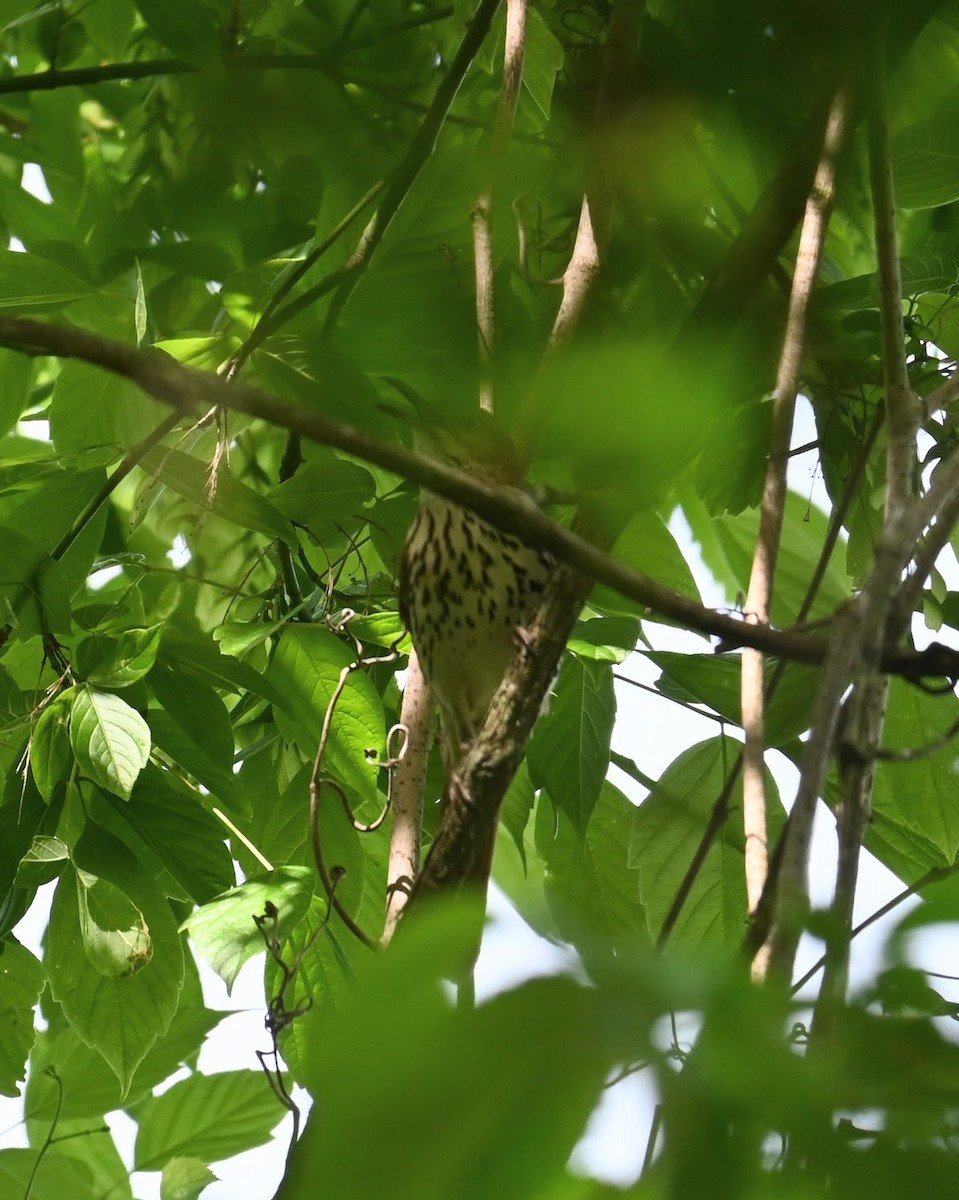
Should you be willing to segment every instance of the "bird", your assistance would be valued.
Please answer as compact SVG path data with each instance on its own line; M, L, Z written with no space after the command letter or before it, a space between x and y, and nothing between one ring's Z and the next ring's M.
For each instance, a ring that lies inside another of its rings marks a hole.
M468 509L424 488L399 561L399 609L439 710L442 729L441 747L448 783L465 750L481 729L491 702L534 615L556 561L549 553L529 546L513 534L502 531ZM444 412L425 420L421 403L413 420L415 445L420 450L493 486L519 489L523 481L522 468L511 438L494 417L480 409L454 415ZM487 830L487 844L477 850L467 883L485 889L491 868L496 827Z

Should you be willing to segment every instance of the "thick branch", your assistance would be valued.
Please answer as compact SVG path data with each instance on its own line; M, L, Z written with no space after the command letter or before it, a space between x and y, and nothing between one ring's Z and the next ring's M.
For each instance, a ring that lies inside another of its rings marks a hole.
M523 650L518 653L493 699L485 723L456 769L441 827L415 887L412 902L418 904L422 898L469 878L477 857L498 817L503 796L518 766L567 641L591 586L587 577L562 568L551 579Z

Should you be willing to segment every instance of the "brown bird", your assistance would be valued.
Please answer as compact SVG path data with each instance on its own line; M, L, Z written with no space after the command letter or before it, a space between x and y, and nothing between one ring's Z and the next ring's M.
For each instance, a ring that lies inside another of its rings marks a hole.
M555 562L548 553L531 548L513 535L502 532L472 512L424 488L402 555L399 574L400 612L411 635L421 667L437 701L443 725L443 754L448 776L453 771L467 745L481 728L491 701L515 653L522 631L530 622ZM512 441L492 417L479 410L453 420L444 412L441 422L414 421L417 448L488 483L518 489L523 474ZM470 881L485 886L491 865L496 828L489 830L488 843L476 853Z

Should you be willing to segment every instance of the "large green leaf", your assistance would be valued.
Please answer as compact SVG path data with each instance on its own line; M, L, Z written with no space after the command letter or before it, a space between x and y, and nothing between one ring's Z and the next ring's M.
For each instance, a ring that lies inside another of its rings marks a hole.
M630 834L637 809L615 786L606 782L588 822L585 842L563 810L555 811L543 795L538 803L535 825L535 846L546 868L545 895L557 927L563 938L576 946L588 967L618 955L631 956L645 941L646 922L640 898L639 873L628 861Z
M95 782L124 799L129 799L134 783L148 760L151 744L149 728L139 713L120 696L84 685L77 688L72 701L70 727L71 741L81 767Z
M472 1011L454 1011L443 999L436 977L459 958L474 915L454 905L422 916L385 956L368 961L350 1006L329 1021L310 1047L309 1080L312 1088L322 1087L322 1080L342 1080L336 1104L311 1117L279 1196L298 1197L318 1178L335 1194L408 1200L426 1195L526 1200L549 1195L561 1183L570 1153L599 1094L606 1070L631 1044L627 1021L595 991L561 978L533 981ZM393 1083L413 1073L418 1084L406 1094L403 1122L392 1120ZM371 1126L380 1130L377 1155L356 1154L352 1131ZM392 1031L374 1054L364 1053L370 1029L382 1028L386 1019ZM449 1121L464 1097L469 1099L462 1121Z
M139 1127L135 1152L135 1169L156 1170L164 1167L173 1158L189 1156L210 1162L225 1158L269 1141L272 1130L286 1114L262 1070L224 1072L212 1075L195 1074L178 1083L158 1097L153 1097L138 1106Z
M265 917L271 907L278 915L280 929L286 937L307 912L313 892L313 872L306 867L285 867L253 879L218 896L190 915L183 924L202 955L230 988L244 962L267 947L255 917Z
M927 847L934 847L939 860L928 865L952 865L959 856L959 797L956 786L956 753L953 745L949 742L934 753L923 755L914 761L880 761L877 765L873 800L876 817L899 831L901 836L920 839ZM903 680L891 680L883 743L892 751L908 751L933 746L954 727L959 717L959 701L952 692L933 696ZM892 837L891 830L886 830L885 837ZM876 849L884 858L878 843Z
M663 670L663 675L657 682L657 689L672 698L704 704L733 724L741 725L741 698L740 659L738 655L700 655L650 651L646 656ZM783 746L807 729L819 674L816 669L789 663L766 710L765 730L767 745ZM767 685L781 665L775 660L767 660L764 671Z
M774 624L787 625L794 622L807 593L814 568L825 540L828 520L821 510L799 495L790 491L787 495L780 548L777 561L771 617ZM743 597L747 592L752 560L759 527L759 513L753 509L735 516L721 518L712 522L712 532ZM851 583L842 566L841 556L833 552L809 614L812 618L828 616L851 596ZM707 552L707 564L713 565Z
M221 466L214 476L210 465L179 450L155 446L142 456L139 466L203 511L208 510L227 521L246 529L295 543L295 535L289 521L265 498L252 488L235 478L229 469Z
M650 935L657 938L705 832L710 816L739 750L739 744L723 736L700 743L682 752L668 768L633 815L628 864L638 870L641 896L645 908ZM718 945L732 951L740 949L746 930L746 909L742 817L742 783L738 783L729 802L730 813L696 877L670 939L669 946L692 949ZM766 788L771 840L777 835L784 819L773 777L766 772Z
M609 744L615 712L612 672L608 664L584 661L574 656L568 656L561 671L548 716L541 720L529 745L528 760L531 777L535 786L545 788L556 805L568 815L576 827L584 832L603 785L609 763Z
M72 871L64 874L57 887L45 940L45 961L52 993L78 1036L102 1055L116 1075L123 1093L127 1093L136 1070L157 1040L168 1030L176 1009L183 978L183 954L176 926L166 900L152 881L145 877L126 848L108 835L89 826L74 853L82 868L109 880L126 894L143 914L152 938L153 957L137 973L107 978L92 965L81 938L76 879Z
M18 1082L24 1078L24 1065L35 1039L33 1011L45 982L44 970L39 961L14 939L9 938L0 943L0 1015L5 1033L0 1049L0 1095L15 1096L19 1094Z
M355 661L355 652L328 630L319 626L291 625L284 631L268 671L269 682L286 697L287 710L275 709L278 729L310 758L315 756L324 722L345 670ZM378 770L376 763L385 749L385 728L382 703L367 673L361 669L352 672L337 700L330 727L324 768L346 786L356 801L366 801L378 810L382 802L377 788Z

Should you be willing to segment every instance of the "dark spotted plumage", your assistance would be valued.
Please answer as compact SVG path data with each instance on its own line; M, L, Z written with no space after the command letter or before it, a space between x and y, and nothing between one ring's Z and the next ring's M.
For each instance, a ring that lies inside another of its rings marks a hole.
M424 672L440 708L448 743L447 750L455 762L460 747L476 734L515 651L518 631L528 625L552 567L552 558L499 531L480 518L434 494L425 492L405 544L400 579L400 607Z
M491 700L505 673L517 646L517 631L528 626L553 566L552 557L501 531L469 511L433 493L424 491L403 551L400 574L400 610L412 638L421 666L440 707L446 738L447 762L456 762L461 746L475 735L484 719ZM493 473L488 462L483 474L488 480Z

